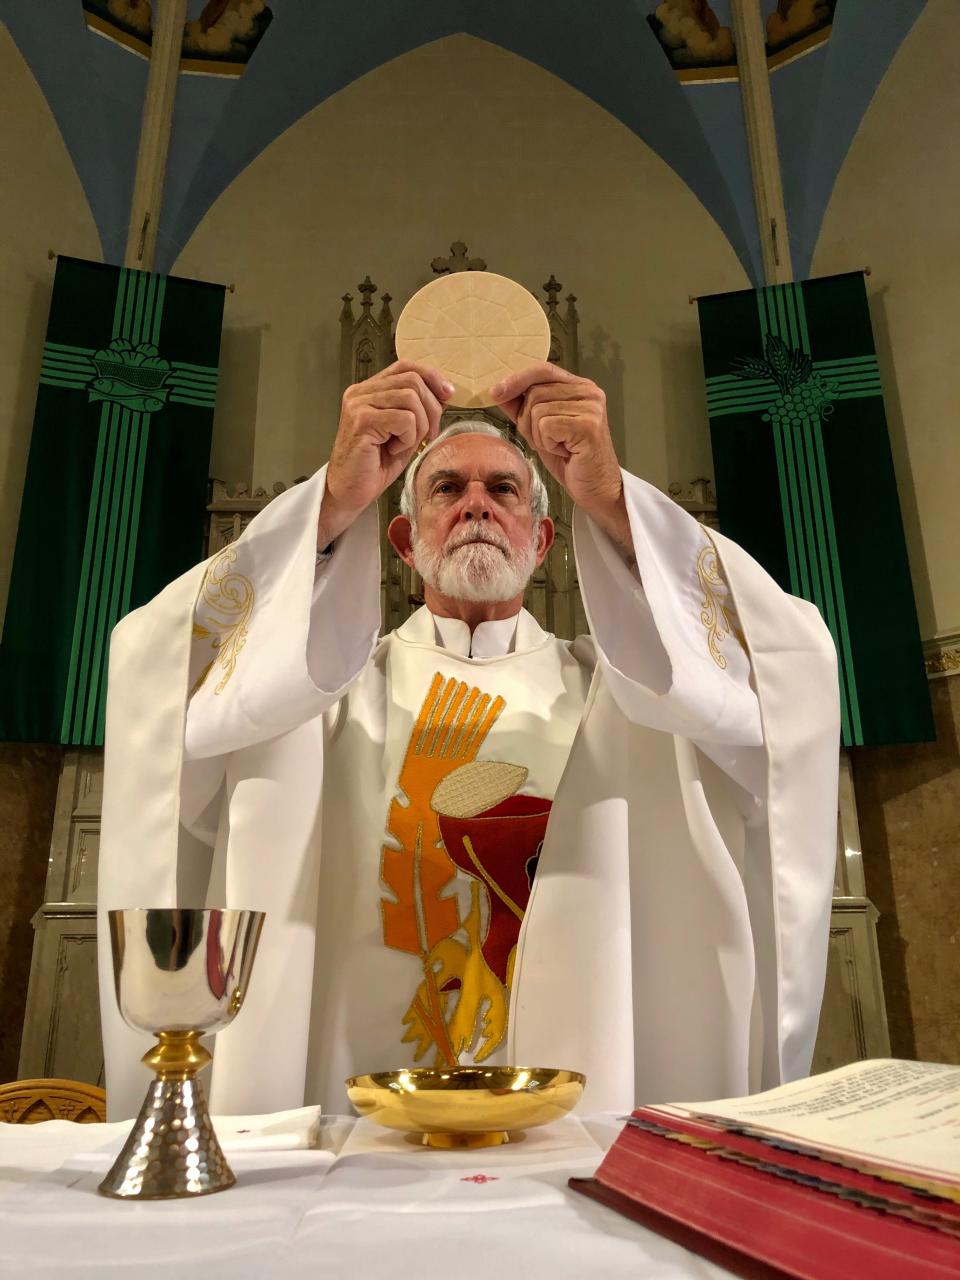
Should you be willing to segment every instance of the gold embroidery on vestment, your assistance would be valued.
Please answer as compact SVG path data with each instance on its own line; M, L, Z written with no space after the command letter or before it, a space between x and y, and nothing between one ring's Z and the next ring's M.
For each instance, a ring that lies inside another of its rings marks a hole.
M222 692L235 670L238 657L247 640L247 627L254 607L255 593L250 580L230 567L237 559L235 547L227 546L213 561L207 571L201 588L200 601L211 627L194 622L193 635L198 638L212 637L213 657L204 669L191 691L191 695L201 687L212 669L217 666L223 672L214 690L215 695Z
M485 871L475 852L472 840L469 836L464 836L462 843L472 864L476 867L478 874L489 889L499 897L513 914L522 922L524 912L513 900Z
M431 806L440 815L458 818L471 818L495 806L518 792L528 776L527 767L494 761L473 761L455 769L438 783L431 798Z
M721 669L727 669L727 659L720 651L720 646L730 635L734 636L746 653L746 644L735 609L730 599L729 590L720 572L717 550L711 541L701 549L697 562L697 575L705 597L701 603L700 621L707 630L708 649L712 658Z
M202 686L214 664L213 659L210 662L206 663L190 690L189 697L192 697Z

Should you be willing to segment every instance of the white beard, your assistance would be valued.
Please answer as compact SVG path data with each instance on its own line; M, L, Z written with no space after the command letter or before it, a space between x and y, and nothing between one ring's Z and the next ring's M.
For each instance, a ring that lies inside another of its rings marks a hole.
M525 551L516 551L501 533L476 526L467 538L453 534L444 549L428 551L414 528L411 543L415 568L426 584L449 598L474 602L504 602L522 594L536 566L537 529Z

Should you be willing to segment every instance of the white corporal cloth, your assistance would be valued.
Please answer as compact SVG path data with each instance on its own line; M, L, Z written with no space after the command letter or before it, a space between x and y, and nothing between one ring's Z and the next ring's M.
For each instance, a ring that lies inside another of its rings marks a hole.
M490 1280L713 1280L728 1273L667 1240L568 1189L569 1176L591 1176L620 1127L612 1116L569 1118L533 1131L512 1146L475 1151L433 1151L412 1144L403 1137L345 1117L322 1117L313 1109L306 1123L316 1146L301 1148L305 1113L213 1121L238 1181L232 1190L191 1201L125 1203L99 1196L95 1190L122 1144L128 1125L81 1125L58 1121L26 1126L0 1125L0 1276L36 1280L169 1280L176 1276L220 1280L312 1280L387 1277L391 1280ZM237 1123L262 1145L238 1149Z
M315 1103L341 1111L344 1076L434 1062L430 1035L448 1036L455 1059L576 1069L588 1076L581 1110L627 1110L637 1103L741 1095L803 1075L809 1070L822 993L835 858L839 718L835 650L815 607L785 594L737 545L704 529L669 498L626 472L623 477L637 570L633 575L608 539L581 511L574 518L578 575L592 634L572 642L551 637L523 610L511 625L450 623L422 610L381 640L377 510L366 510L317 569L316 537L325 471L271 502L234 545L183 576L115 629L111 648L105 786L99 866L100 937L110 907L222 904L266 910L267 918L243 1014L216 1039L210 1106L223 1114ZM458 861L442 826L451 813L493 815L501 795L550 810L538 855L514 866L526 877L508 892L483 860L480 838ZM149 1042L123 1026L116 1009L109 947L102 947L100 977L110 1118L135 1114L148 1077L136 1061ZM448 767L465 759L485 781L447 804Z

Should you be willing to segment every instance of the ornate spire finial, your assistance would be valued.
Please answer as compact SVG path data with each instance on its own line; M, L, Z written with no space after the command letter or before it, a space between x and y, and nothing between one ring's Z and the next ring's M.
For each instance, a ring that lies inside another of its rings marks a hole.
M467 245L461 241L457 241L450 245L450 256L446 258L440 257L434 258L431 263L432 270L436 274L454 273L466 270L477 270L482 271L487 269L486 261L479 257L470 259L467 256Z
M562 288L562 284L556 280L555 276L552 272L549 280L542 286L547 294L547 306L551 309L555 309L558 302L558 294Z
M371 281L369 273L358 286L358 291L363 295L362 302L362 307L365 312L369 311L372 305L372 297L378 287Z

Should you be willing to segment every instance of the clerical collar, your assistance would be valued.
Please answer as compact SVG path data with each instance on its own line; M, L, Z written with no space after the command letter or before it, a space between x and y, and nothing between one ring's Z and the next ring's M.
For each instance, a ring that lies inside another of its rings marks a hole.
M532 615L525 608L512 618L481 624L474 633L472 645L468 626L458 620L436 617L423 605L391 634L400 642L415 645L440 646L461 657L481 661L496 661L515 654L529 653L555 642L555 638L543 630Z
M436 633L436 644L460 656L480 659L501 657L513 651L519 615L519 613L507 619L481 622L471 634L468 624L458 619L431 615Z

